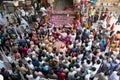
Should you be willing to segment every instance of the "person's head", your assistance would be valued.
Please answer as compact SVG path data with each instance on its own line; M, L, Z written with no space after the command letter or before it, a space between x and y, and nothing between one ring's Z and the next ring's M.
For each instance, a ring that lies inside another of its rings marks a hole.
M97 60L97 64L100 64L101 63L100 60Z
M25 27L28 28L28 25Z
M53 29L55 32L57 30L55 26Z
M7 15L6 19L8 20L9 18Z
M81 70L81 73L84 73L85 71L85 69L83 67Z
M90 60L87 60L87 64L90 64Z
M1 70L1 72L5 72L5 69L4 66Z
M95 8L96 7L93 7L93 11Z
M29 59L28 64L31 64L33 62L30 60Z
M76 64L76 68L80 68L79 64Z
M17 27L19 27L18 23L16 26Z
M104 75L107 76L109 75L109 71L105 71Z
M118 70L117 75L120 76L120 71L119 72Z
M9 52L6 52L6 56L9 56Z
M21 63L19 63L19 67L22 67L24 65Z
M28 70L27 73L29 75L32 73Z
M60 52L61 56L63 53L64 52Z
M96 68L94 67L91 68L92 71L96 71Z

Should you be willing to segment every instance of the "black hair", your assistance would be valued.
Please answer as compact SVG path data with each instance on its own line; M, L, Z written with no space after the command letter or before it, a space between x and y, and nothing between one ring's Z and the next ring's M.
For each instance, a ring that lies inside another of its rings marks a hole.
M96 68L94 67L91 68L92 71L96 71Z
M90 60L87 60L87 63L90 64Z
M100 64L101 63L100 60L97 60L97 64Z
M4 66L1 70L1 72L4 72L5 70Z
M79 64L76 64L76 68L79 68L80 67Z
M33 62L30 60L28 60L28 63Z
M7 19L9 19L8 15L6 18Z
M6 54L7 57L9 54L9 52L4 53Z
M118 70L117 75L120 76L120 71L119 72Z

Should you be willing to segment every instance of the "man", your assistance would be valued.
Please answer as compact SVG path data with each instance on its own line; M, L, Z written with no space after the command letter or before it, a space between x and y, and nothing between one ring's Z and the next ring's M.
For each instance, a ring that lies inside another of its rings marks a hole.
M116 26L118 24L119 26L120 22L120 14L116 23Z
M12 80L10 76L10 73L4 68L2 68L1 71L1 73L4 78L4 80ZM0 80L2 80L1 78Z
M108 80L119 80L120 72L114 71L110 76Z

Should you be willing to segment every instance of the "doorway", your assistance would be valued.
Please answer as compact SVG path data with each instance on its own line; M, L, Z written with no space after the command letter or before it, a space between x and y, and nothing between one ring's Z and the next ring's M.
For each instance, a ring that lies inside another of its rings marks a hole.
M73 0L55 0L55 4L54 9L57 10L64 10L69 9L73 7Z

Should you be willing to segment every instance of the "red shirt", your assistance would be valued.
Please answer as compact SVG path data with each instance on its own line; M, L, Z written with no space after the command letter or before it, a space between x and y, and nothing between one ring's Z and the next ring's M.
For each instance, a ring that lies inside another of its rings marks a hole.
M58 80L65 80L66 74L62 72L58 72Z
M28 48L24 47L22 50L23 53L27 54Z

